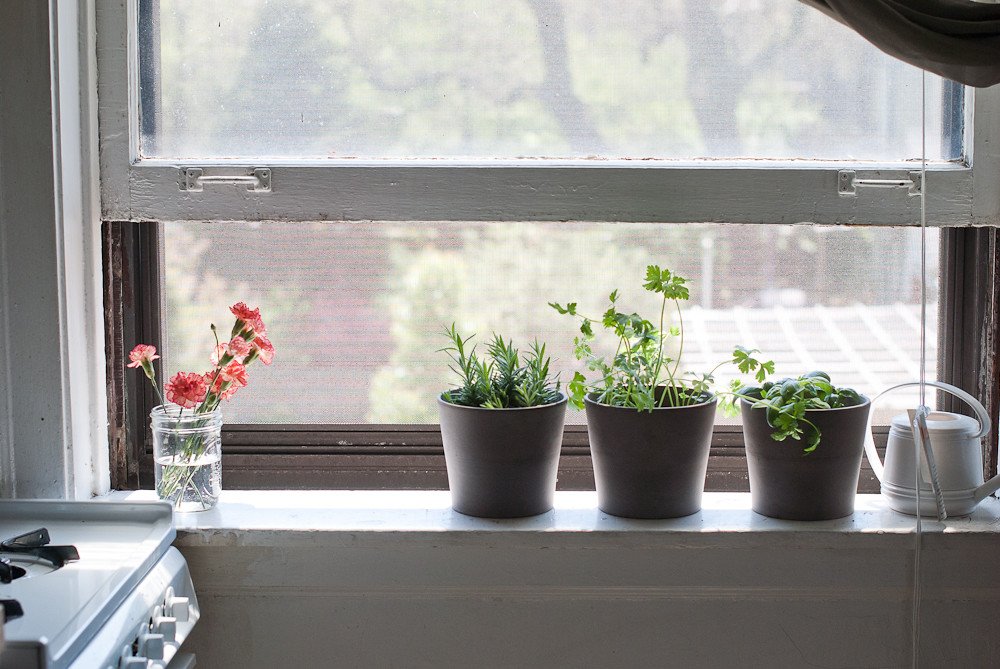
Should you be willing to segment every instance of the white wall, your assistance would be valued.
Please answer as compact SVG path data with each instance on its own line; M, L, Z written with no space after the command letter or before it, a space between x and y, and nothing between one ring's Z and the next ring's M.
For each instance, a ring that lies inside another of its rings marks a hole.
M0 498L12 497L14 492L14 460L12 444L12 427L10 417L10 411L12 400L10 396L9 367L7 352L9 347L7 317L7 280L6 261L0 264ZM6 227L3 215L4 208L3 167L3 147L0 141L0 260L7 258L6 245ZM2 89L0 89L0 100L2 100Z
M0 224L3 230L0 240L0 385L0 435L0 496L85 498L108 489L106 398L104 372L100 240L96 188L96 124L93 113L93 5L89 0L50 1L14 0L4 3L0 32L0 171Z
M438 493L425 493L412 508L392 509L393 492L366 506L358 493L264 493L231 493L216 512L180 516L178 545L191 568L202 616L184 649L197 653L199 666L246 669L272 667L768 667L911 667L915 520L888 511L876 496L862 496L864 508L848 519L815 523L770 520L749 511L748 495L707 494L705 511L676 521L628 521L599 514L585 493L559 493L556 511L531 519L503 521L472 520L449 511ZM1000 501L988 500L974 518L924 524L919 667L1000 667L1000 575L993 567L1000 559L995 527L1000 520Z
M0 62L19 64L0 68L0 166L4 174L1 216L5 237L3 264L5 277L2 307L7 326L6 351L9 430L16 467L15 494L24 490L46 497L66 497L69 480L61 375L63 363L60 336L59 251L54 193L53 140L48 11L47 3L17 1L4 8L8 20L0 24Z

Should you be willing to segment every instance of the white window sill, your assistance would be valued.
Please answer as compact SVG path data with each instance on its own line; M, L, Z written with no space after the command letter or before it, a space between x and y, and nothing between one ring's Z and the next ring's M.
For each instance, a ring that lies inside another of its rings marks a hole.
M776 666L910 667L916 519L887 510L879 495L859 495L853 516L828 522L776 521L751 512L749 493L706 493L702 512L674 520L627 520L598 512L594 492L558 492L554 510L536 517L507 520L476 519L451 511L449 493L440 491L225 491L215 510L175 516L177 543L190 568L203 614L190 648L205 666L404 666L408 667L533 666L697 667ZM999 626L1000 578L989 566L1000 560L1000 500L989 499L969 518L922 522L921 615L927 630L920 647L920 666L1000 666L1000 649L991 640ZM104 499L154 501L152 491L112 493Z
M557 492L553 511L529 518L493 520L466 516L451 510L448 491L224 491L217 507L207 512L174 514L175 524L180 535L197 535L200 543L218 541L232 542L234 535L258 544L280 539L284 543L303 533L327 532L480 533L651 533L669 535L727 533L760 534L791 533L814 536L883 534L904 535L915 532L916 519L890 510L879 495L858 495L854 514L843 519L814 522L776 520L751 512L749 493L705 493L702 511L688 517L666 520L639 520L619 518L598 511L595 492ZM923 533L994 534L1000 532L1000 500L991 497L983 502L972 516L938 522L932 519L922 519ZM110 500L155 501L153 491L119 491L102 498Z

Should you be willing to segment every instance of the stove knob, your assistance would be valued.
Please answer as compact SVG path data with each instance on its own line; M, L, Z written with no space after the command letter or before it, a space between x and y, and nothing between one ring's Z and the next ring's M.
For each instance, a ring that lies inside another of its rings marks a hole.
M153 660L163 659L164 647L164 634L145 634L139 636L138 640L139 654Z
M189 618L189 598L185 597L172 597L166 601L165 613L172 616L179 622L188 622Z
M163 641L169 643L175 642L176 636L176 618L167 616L153 618L152 631L155 634L162 635Z

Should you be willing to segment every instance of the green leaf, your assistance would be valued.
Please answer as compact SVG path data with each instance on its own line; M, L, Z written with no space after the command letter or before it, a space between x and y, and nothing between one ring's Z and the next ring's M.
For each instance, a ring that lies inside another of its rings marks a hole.
M671 273L669 269L662 269L656 265L648 265L646 273L646 280L643 285L646 290L663 295L665 299L678 300L688 300L689 292L686 286L687 279Z
M763 382L769 374L773 374L774 370L774 363L771 361L761 363L754 377L758 382Z
M592 356L592 349L586 338L575 337L574 340L574 355L577 360L583 360Z
M450 346L441 350L449 355L453 363L449 367L460 379L459 387L442 393L441 397L446 401L461 405L488 408L503 408L536 406L553 402L559 395L559 380L550 376L551 359L545 353L547 347L536 340L530 347L530 352L522 358L512 342L495 333L488 345L486 357L480 358L473 347L466 346L472 337L462 339L454 323L443 332L451 342Z
M575 372L573 378L569 383L567 387L568 391L568 396L570 404L579 410L584 409L584 399L587 393L586 377L579 372Z

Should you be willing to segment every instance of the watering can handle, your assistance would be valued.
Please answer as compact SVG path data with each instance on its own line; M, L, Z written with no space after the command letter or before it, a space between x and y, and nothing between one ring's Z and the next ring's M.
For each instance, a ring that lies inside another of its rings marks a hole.
M982 438L990 432L991 422L987 411L978 400L968 393L961 389L946 383L938 381L927 381L924 385L936 388L952 395L966 402L975 412L980 424L980 430L973 438ZM866 454L873 471L880 482L883 480L884 466L877 453L871 430L874 411L870 409L865 437L865 448ZM873 399L872 404L885 395L895 390L906 387L921 386L920 382L907 382L888 388Z

